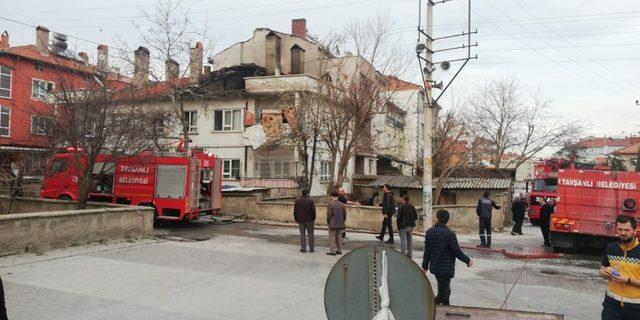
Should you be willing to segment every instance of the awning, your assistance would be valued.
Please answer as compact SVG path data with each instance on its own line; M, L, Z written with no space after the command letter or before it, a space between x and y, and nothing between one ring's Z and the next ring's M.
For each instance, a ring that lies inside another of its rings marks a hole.
M378 155L378 158L383 159L389 160L395 162L411 166L415 165L413 163L390 155Z

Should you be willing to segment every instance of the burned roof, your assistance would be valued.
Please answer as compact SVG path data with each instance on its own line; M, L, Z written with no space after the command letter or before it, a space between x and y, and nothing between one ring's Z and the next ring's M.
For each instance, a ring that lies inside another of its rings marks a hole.
M445 184L444 189L451 190L461 190L465 189L472 190L486 190L507 189L511 187L513 181L509 178L495 178L473 177L450 177ZM376 180L368 184L368 186L375 187L380 187L389 184L392 188L409 189L422 189L422 178L417 176L378 176ZM437 182L437 178L433 180L434 186Z
M264 68L255 64L241 64L236 66L227 67L211 72L208 76L201 84L202 87L209 91L223 91L244 90L245 86L244 77L263 76L267 74Z

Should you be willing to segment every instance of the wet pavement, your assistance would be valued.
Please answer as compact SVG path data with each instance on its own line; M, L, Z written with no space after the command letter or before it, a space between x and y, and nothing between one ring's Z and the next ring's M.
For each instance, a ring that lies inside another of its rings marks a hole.
M167 225L156 229L156 237L137 241L88 245L47 252L43 255L27 254L0 258L0 275L4 280L10 319L277 319L324 319L323 296L324 281L337 258L325 255L328 245L327 230L316 230L316 253L299 253L296 227L260 225L251 223L220 225L201 220L187 225ZM566 314L566 319L598 319L606 283L597 277L600 255L565 255L555 259L510 259L499 253L465 250L474 261L474 267L468 269L461 263L457 263L456 276L452 283L452 304L490 308L501 308ZM512 236L507 233L494 234L494 247L527 249L541 246L542 242L538 229L526 227L524 236ZM344 247L346 251L357 247L379 243L369 233L348 232ZM417 235L414 239L414 261L420 264L424 238ZM474 246L478 241L476 235L458 235L463 246ZM434 287L436 281L429 273L429 279Z

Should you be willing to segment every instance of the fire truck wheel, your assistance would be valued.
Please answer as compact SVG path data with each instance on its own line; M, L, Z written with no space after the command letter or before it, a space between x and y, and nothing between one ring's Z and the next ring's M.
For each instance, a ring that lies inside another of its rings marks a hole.
M536 226L539 225L539 219L530 219L531 226L532 225Z
M72 198L70 196L66 195L61 195L56 199L61 200L68 201L72 201Z

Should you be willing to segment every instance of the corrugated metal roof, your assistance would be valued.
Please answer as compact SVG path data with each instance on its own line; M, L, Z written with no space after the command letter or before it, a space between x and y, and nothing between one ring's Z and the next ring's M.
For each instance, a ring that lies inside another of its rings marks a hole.
M443 189L478 189L482 190L503 189L507 189L511 187L512 182L510 178L494 178L472 177L450 177L447 181ZM379 176L376 180L370 183L369 186L378 187L388 184L393 188L410 189L422 189L422 182L421 177L399 176ZM434 179L434 186L438 179Z

